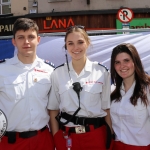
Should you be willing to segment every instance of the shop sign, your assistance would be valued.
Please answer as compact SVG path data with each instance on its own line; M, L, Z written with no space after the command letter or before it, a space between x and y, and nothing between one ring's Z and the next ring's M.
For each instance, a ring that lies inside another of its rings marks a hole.
M150 18L134 18L130 23L130 29L139 29L146 28L150 28ZM116 22L116 29L122 29L122 22L119 22L121 21L117 19Z
M70 26L74 26L75 25L73 19L71 18L67 19L69 20L65 19L60 19L56 20L51 18L52 19L48 19L48 18L44 20L43 21L43 26L44 30L51 30L53 33L55 30L55 33L57 29L58 31L63 29L63 30Z

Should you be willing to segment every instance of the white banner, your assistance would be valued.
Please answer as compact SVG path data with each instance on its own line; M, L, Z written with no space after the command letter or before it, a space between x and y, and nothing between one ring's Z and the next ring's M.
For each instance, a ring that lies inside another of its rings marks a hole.
M121 35L123 34L113 35L108 35L90 36L90 37L92 45L89 48L87 52L87 55L90 60L95 61L102 63L109 68L110 68L110 59L111 53L113 48L119 44L124 43L130 43L134 45L137 49L141 58L145 71L147 71L150 75L150 33L140 33L136 34L127 34ZM41 41L39 45L38 44L37 54L40 58L48 60L51 62L53 62L55 65L56 66L63 64L65 62L66 62L65 54L65 50L63 47L65 42L64 41L64 37L57 36L54 36L50 37L41 37ZM69 60L70 58L68 54Z

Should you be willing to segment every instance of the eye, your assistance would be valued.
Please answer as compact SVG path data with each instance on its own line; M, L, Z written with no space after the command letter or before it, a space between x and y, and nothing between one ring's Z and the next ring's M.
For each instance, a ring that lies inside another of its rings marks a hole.
M117 61L115 61L115 64L119 64L119 62Z
M70 42L69 44L68 42L68 45L72 45L74 44Z
M77 42L80 44L81 44L85 43L82 41Z
M35 38L35 36L31 35L28 37L31 39Z
M18 38L18 39L22 39L25 38L21 36L19 37Z

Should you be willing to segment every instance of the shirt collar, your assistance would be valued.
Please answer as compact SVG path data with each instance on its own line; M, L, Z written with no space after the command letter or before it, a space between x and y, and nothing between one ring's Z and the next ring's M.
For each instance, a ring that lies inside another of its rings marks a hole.
M135 86L136 82L135 80L129 90L125 93L125 88L123 83L122 81L121 90L121 94L122 96L126 94L133 93Z
M84 69L86 71L92 72L92 63L87 57ZM69 68L71 72L72 71L74 70L72 64L72 60L69 64ZM66 65L67 65L67 64L66 63Z
M14 56L14 57L10 59L7 60L6 63L11 65L15 64L19 64L19 65L23 64L18 58L17 54L15 55ZM40 63L41 65L42 61L37 55L36 58L33 63L33 64L37 63L35 64Z
M19 60L17 55L18 54L14 55L14 57L10 59L9 58L6 62L6 64L16 64L21 62Z

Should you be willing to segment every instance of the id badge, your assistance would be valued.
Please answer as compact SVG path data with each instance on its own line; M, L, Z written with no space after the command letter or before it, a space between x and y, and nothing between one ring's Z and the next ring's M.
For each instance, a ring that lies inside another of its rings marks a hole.
M66 146L67 148L71 148L72 146L72 140L69 136L66 140Z

